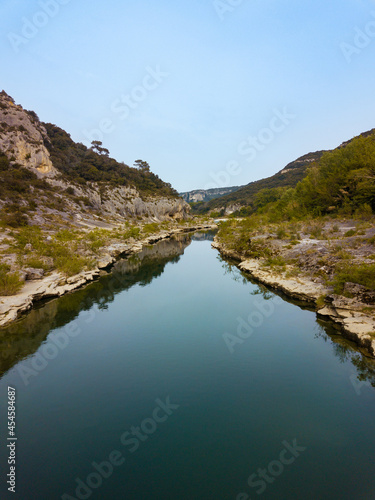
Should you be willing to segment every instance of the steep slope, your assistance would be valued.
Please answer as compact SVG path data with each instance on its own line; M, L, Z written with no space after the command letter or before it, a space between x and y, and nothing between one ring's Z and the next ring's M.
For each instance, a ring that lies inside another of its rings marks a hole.
M145 162L141 168L132 168L109 157L109 152L98 143L89 148L72 140L69 134L53 124L41 123L35 112L25 110L12 99L6 92L2 91L0 95L0 220L15 227L27 224L36 224L41 226L52 221L59 224L87 219L94 226L99 217L114 222L120 222L125 219L141 217L154 221L170 218L186 219L190 208L170 185L151 172Z

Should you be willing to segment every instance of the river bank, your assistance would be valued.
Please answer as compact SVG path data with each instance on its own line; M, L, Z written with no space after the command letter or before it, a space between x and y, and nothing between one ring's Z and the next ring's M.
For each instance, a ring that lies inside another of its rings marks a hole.
M175 235L193 232L203 230L210 230L218 228L215 224L197 224L190 226L160 231L145 238L131 243L114 243L103 248L98 257L96 267L88 271L84 271L69 277L65 276L60 272L54 271L48 275L40 279L26 281L20 292L14 295L0 297L0 327L7 325L16 320L24 313L28 311L37 303L43 300L59 297L73 291L78 289L99 277L102 273L107 271L121 258L139 253L145 247L170 238Z
M351 298L333 293L333 288L316 279L301 272L294 277L290 265L283 268L268 268L264 266L264 259L247 258L228 247L216 237L212 247L218 250L222 256L233 259L240 270L248 274L257 281L276 290L281 291L290 298L305 302L315 308L318 315L322 317L333 321L338 331L343 337L356 343L365 355L375 357L375 319L371 314L372 310L367 303L360 300L356 297ZM367 313L363 311L367 309L371 310Z

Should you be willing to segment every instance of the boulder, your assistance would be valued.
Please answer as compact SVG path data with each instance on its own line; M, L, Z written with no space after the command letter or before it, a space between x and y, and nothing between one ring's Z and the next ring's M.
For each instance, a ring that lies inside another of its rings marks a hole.
M24 270L26 274L25 279L28 280L33 280L42 279L44 275L44 271L43 269L31 268L26 268Z
M369 289L365 286L350 282L346 282L344 286L344 293L347 293L353 296L358 300L366 304L375 304L375 291Z

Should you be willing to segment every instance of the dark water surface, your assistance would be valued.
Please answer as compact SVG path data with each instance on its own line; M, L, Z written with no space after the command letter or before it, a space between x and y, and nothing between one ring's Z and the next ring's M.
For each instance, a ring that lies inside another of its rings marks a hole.
M119 262L111 274L74 293L46 303L9 328L0 331L0 421L1 429L0 456L1 474L0 497L30 500L71 499L187 500L310 499L375 500L375 415L374 364L335 334L331 326L318 322L315 313L294 305L250 282L236 269L221 260L204 235L193 240L187 235L144 250L141 255ZM16 388L16 427L17 445L16 494L7 493L6 475L9 471L6 421L8 385Z

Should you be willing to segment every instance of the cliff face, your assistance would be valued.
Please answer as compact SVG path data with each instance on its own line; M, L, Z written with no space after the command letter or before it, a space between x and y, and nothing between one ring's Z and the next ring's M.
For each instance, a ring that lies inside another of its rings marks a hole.
M214 189L205 190L203 189L180 193L180 196L187 202L207 202L211 200L231 193L240 189L240 186L234 186L236 187L212 188Z
M73 162L83 161L75 158L73 153L65 157L58 154L67 149L63 142L59 147L48 133L50 124L43 125L34 111L26 111L11 98L7 93L3 90L0 94L0 149L9 160L10 169L18 165L33 172L37 177L46 181L52 187L47 197L41 196L30 187L26 186L35 200L38 209L35 214L28 213L29 222L43 224L43 215L75 219L85 218L88 214L118 221L131 218L139 217L155 221L171 218L176 219L187 219L190 207L186 202L176 196L175 192L152 173L143 174L112 159L102 156L87 148L83 152L86 172L92 169L99 174L108 175L110 168L103 172L100 171L101 165L111 164L112 172L117 172L117 184L111 181L103 181L93 182L78 176L76 180L71 174L74 170ZM144 193L132 185L133 179L139 182L144 182L148 190ZM70 144L76 147L84 148L84 146L75 144L66 133L62 131L69 138ZM64 158L56 167L52 158ZM0 199L0 206L6 206L8 199ZM26 202L19 200L18 202L25 211Z
M45 145L45 141L49 141L46 130L40 122L35 113L26 111L20 106L15 104L14 100L3 91L0 94L0 146L2 150L8 157L24 167L34 169L39 173L52 176L57 173L52 164L49 153Z

